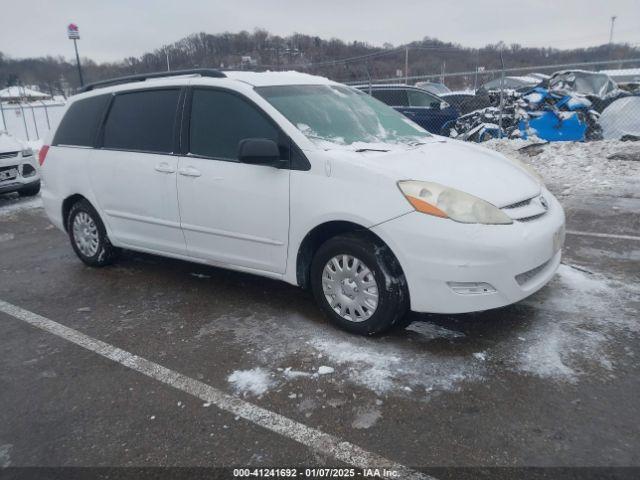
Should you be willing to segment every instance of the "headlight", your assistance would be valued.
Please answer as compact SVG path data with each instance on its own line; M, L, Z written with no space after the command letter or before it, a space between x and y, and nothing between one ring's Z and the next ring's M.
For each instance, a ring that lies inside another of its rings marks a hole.
M22 153L22 157L24 158L33 156L34 153L32 149L30 148L26 148L28 149L23 149L21 153Z
M406 198L417 211L438 217L447 218L463 223L498 224L513 224L512 219L499 209L490 203L472 195L436 183L410 180L398 182L398 186Z

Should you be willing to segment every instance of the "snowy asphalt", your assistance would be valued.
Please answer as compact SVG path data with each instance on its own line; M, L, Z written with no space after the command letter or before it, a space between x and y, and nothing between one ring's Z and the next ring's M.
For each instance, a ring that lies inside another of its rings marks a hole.
M409 329L381 338L358 338L333 329L319 313L309 295L287 284L242 274L130 252L113 267L98 270L85 267L74 255L64 234L52 228L37 199L23 200L11 195L0 196L0 304L0 392L0 467L21 466L362 466L369 458L382 459L411 468L459 466L640 466L640 322L640 197L612 192L607 195L566 194L559 197L567 212L569 232L559 273L547 287L518 305L471 315L416 315ZM181 387L132 367L130 359L118 362L58 334L43 330L7 312L7 304L38 314L54 324L80 331L91 342L102 341L190 379ZM208 385L215 398L190 392L191 385ZM273 428L272 422L282 416L291 422ZM243 400L234 411L233 397Z

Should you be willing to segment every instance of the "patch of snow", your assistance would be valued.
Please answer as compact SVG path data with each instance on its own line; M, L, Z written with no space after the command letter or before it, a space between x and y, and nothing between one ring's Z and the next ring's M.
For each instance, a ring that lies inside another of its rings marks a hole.
M5 217L12 217L23 211L39 208L43 206L40 196L36 196L36 197L25 199L21 197L9 198L5 199L0 197L0 218Z
M240 71L225 71L225 75L229 78L244 82L254 86L298 85L340 85L324 77L293 71L279 71L275 72L271 71L262 72Z
M318 374L321 375L330 374L335 372L334 368L327 366L320 366L318 369Z
M228 377L228 381L232 384L237 393L242 393L243 395L252 394L257 396L261 396L266 393L273 383L266 371L258 367L250 370L236 370Z
M523 302L536 307L539 313L531 331L524 338L524 349L515 359L517 370L543 378L577 382L581 374L596 369L606 372L615 368L608 352L609 344L622 335L637 335L640 331L640 325L631 319L638 313L624 307L626 301L638 297L640 289L594 274L590 274L567 265L561 265L558 274L546 288Z
M12 240L15 238L14 234L10 233L4 233L0 234L0 242L3 242Z
M449 339L456 338L461 338L465 336L464 333L448 329L430 322L414 322L406 327L406 330L415 332L429 339L445 338Z
M361 409L357 414L351 425L356 429L367 429L372 427L382 416L380 410L376 408L369 409Z
M485 361L486 359L486 352L475 352L474 354L473 352L473 357L480 361Z
M303 377L309 377L313 374L307 372L294 370L293 371L291 367L287 367L283 372L283 376L287 378L288 379L293 379Z
M10 466L11 462L10 453L14 445L10 444L2 444L4 445L0 445L0 468L6 468Z
M406 384L439 390L455 390L462 381L478 377L480 372L461 358L452 357L435 359L433 355L426 351L416 351L411 353L402 347L366 338L343 341L329 340L325 338L315 338L308 342L315 349L321 351L334 362L344 366L350 381L368 388L379 394L387 392L397 392L404 387L404 391L412 391Z

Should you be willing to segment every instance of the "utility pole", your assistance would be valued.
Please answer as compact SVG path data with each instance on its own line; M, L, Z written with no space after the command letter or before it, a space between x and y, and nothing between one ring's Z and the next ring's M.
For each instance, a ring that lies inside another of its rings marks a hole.
M405 48L405 84L409 85L408 84L408 78L409 74L408 69L409 48L407 45Z
M170 70L170 66L169 53L168 49L165 48L166 61L167 69L168 73Z
M68 38L73 40L76 58L79 77L80 84L81 88L84 84L82 70L77 46L77 42L80 38L78 25L72 23L68 25L67 30Z
M499 124L499 138L503 138L503 133L502 129L503 123L504 95L504 76L505 70L503 54L503 46L501 43L500 52L501 74L500 88Z
M616 17L615 15L611 17L610 38L609 36L609 45L612 45L613 41L614 26L617 15Z

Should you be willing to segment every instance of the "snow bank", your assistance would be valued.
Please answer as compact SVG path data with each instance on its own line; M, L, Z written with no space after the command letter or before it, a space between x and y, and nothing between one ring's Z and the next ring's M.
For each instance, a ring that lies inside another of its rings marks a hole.
M617 196L639 197L637 178L640 178L640 161L623 160L619 158L640 158L640 142L624 142L613 140L586 142L554 142L537 146L535 141L498 139L485 142L483 146L500 152L509 157L518 159L532 166L542 177L545 183L554 193L562 195L571 194L604 195L613 193Z

